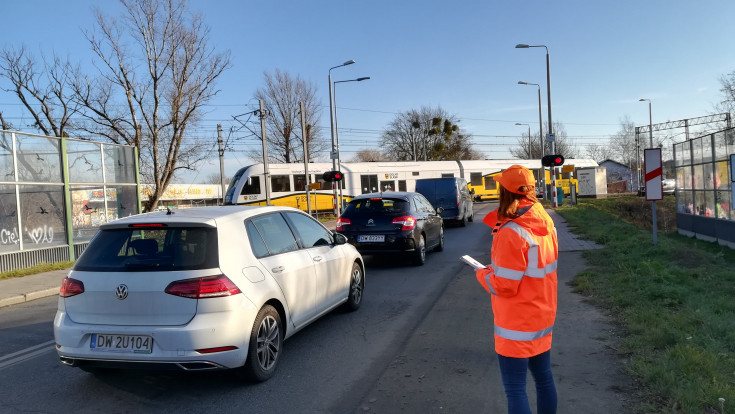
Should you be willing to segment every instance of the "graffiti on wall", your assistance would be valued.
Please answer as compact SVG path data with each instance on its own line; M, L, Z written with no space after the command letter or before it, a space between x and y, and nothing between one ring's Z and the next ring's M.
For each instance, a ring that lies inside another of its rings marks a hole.
M30 239L35 244L49 244L53 243L54 231L52 226L44 225L31 229L25 228L24 230ZM18 244L20 240L17 227L10 230L4 228L0 230L0 244L5 245Z

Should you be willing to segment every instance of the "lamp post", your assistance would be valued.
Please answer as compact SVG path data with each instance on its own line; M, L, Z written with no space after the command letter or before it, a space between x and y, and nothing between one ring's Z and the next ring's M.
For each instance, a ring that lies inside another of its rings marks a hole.
M538 90L538 96L539 118L539 132L541 152L541 159L545 154L545 142L543 136L542 110L541 95L541 89L539 84L522 81L518 81L518 84L523 85L533 85L537 86ZM545 174L546 170L544 166L541 166L541 182L543 193L544 198L547 198L547 194L545 178Z
M653 238L653 242L654 246L657 245L657 222L656 205L656 201L652 199L652 218ZM648 148L653 148L652 133L652 119L651 100L646 98L642 98L638 100L641 102L647 101L649 109L649 143L650 147Z
M338 133L337 105L336 102L336 83L355 82L359 82L370 79L370 77L361 77L356 79L337 81L333 82L332 89L333 93L334 111L334 125L335 149L337 158L336 159L336 164L338 168L335 168L337 171L340 167L340 153ZM337 209L337 214L341 214L342 200L342 189L343 185L338 183L339 191L339 197Z
M653 148L652 133L652 117L651 104L651 100L647 98L642 98L638 100L641 102L647 101L648 102L649 112L649 148Z
M547 96L548 118L548 135L550 143L550 149L552 154L555 153L555 143L553 139L553 129L552 114L551 97L550 74L550 59L548 47L544 45L539 45L517 44L514 48L522 48L543 47L546 51L546 62L547 84ZM558 205L556 194L556 190L555 167L551 167L552 175L552 205L555 209Z
M530 124L522 123L516 123L514 124L518 126L522 126L524 125L528 127L529 142L528 153L528 158L529 160L532 159L532 155L531 151L532 145L531 137Z
M330 156L333 166L333 170L337 170L337 159L336 142L334 124L333 94L333 85L331 75L331 70L341 67L354 64L355 60L348 60L342 64L330 68L328 73L329 89L330 119L330 126L332 145L332 150ZM337 203L337 187L334 182L332 182L333 192L333 212L336 217L339 213Z

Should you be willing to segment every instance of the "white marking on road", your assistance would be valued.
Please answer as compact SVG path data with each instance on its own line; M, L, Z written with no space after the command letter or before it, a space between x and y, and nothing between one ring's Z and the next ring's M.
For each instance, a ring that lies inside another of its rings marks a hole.
M1 370L10 366L38 356L50 351L54 350L55 341L52 340L47 342L30 347L4 356L0 356L0 370Z

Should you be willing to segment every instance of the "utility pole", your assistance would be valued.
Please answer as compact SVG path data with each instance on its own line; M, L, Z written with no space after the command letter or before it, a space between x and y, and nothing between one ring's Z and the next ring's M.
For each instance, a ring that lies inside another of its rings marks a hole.
M266 205L271 205L271 198L270 193L271 189L270 182L270 175L268 163L267 144L266 139L266 135L265 118L266 114L264 110L264 104L262 98L259 101L259 113L261 125L261 129L262 149L263 153L264 175L264 184L266 196Z
M305 101L300 101L300 115L302 130L303 151L304 157L305 188L306 194L308 214L311 215L312 211L311 209L310 190L310 178L308 165L309 159L308 151L307 132L306 124L305 105Z
M217 124L218 140L219 155L220 169L220 174L221 194L222 200L220 205L225 205L225 189L224 166L224 152L222 134L222 128L221 124Z

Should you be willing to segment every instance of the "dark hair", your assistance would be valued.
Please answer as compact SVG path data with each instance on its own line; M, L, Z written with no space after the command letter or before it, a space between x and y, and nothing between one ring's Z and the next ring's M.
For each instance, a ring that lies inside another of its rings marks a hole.
M528 194L518 194L507 190L501 185L499 188L499 199L498 218L503 218L514 219L519 216L516 212L518 208L519 201L524 198L536 202L538 201L533 192L533 187L521 186L518 191L532 191Z

